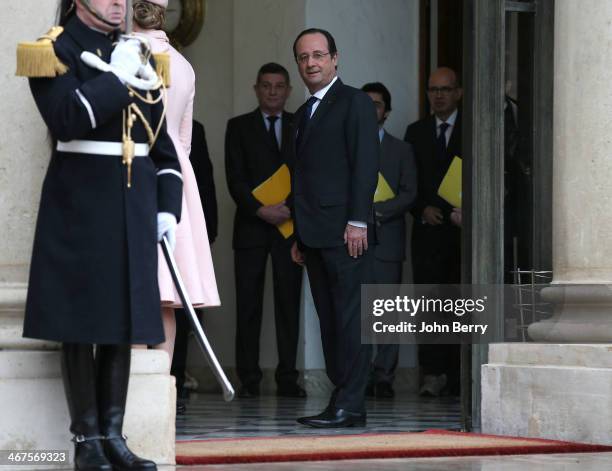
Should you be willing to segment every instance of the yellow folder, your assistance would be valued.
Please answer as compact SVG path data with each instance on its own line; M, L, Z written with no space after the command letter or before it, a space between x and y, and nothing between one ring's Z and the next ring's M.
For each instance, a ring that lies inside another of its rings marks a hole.
M376 190L374 196L374 203L385 201L391 199L395 197L395 195L390 186L380 171L378 174L378 182Z
M286 164L283 164L274 174L255 188L252 192L255 198L265 206L278 204L287 198L291 191L290 173ZM277 226L278 229L285 239L289 237L293 234L294 230L293 220L290 219Z
M442 181L438 190L438 195L454 207L461 208L462 202L462 159L455 155Z

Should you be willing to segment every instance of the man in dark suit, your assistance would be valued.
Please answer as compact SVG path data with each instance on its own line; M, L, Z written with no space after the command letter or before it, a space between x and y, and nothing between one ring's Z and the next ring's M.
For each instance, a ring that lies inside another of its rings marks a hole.
M380 165L380 173L393 192L393 197L378 201L378 193L374 204L377 226L378 243L374 248L374 282L382 284L400 284L402 279L402 264L405 259L406 249L406 238L405 215L410 208L416 196L417 186L416 180L417 174L415 160L411 145L389 134L383 127L391 111L391 96L387 88L379 82L365 84L362 88L372 99L376 108L381 146ZM399 344L382 344L377 346L377 352L371 368L370 382L367 389L368 395L380 398L394 398L393 383L398 360Z
M463 94L454 70L444 67L434 71L429 78L427 94L433 114L408 126L405 137L406 141L412 144L416 156L418 171L418 191L415 203L411 211L415 219L412 233L413 275L415 284L459 284L461 279L460 243L460 230L450 219L453 207L437 195L438 189L454 156L461 156L461 114L458 106ZM419 345L419 361L424 380L420 394L437 396L445 389L452 394L459 394L459 345Z
M312 97L296 112L296 158L292 174L295 222L298 243L294 244L292 255L295 261L305 263L320 324L327 373L335 388L327 408L319 415L297 419L300 423L315 427L334 427L363 426L366 420L364 396L372 347L360 343L360 285L370 281L372 254L368 247L374 240L372 207L379 165L379 147L375 109L371 99L361 91L343 84L336 74L338 55L334 39L329 32L317 28L301 32L294 43L293 50L300 74Z
M259 341L261 328L264 284L267 259L271 256L273 273L275 322L279 364L276 370L277 394L282 396L305 397L305 391L297 385L298 374L296 364L302 270L292 262L290 252L293 237L285 239L276 227L292 217L286 201L264 207L252 194L253 190L275 173L284 164L291 165L293 140L291 123L293 115L282 110L291 90L288 71L279 64L269 63L260 68L254 88L260 106L253 111L229 120L226 133L225 148L226 177L230 193L236 204L233 239L237 311L236 358L237 372L243 387L238 391L240 397L254 397L259 395L262 372L259 366Z

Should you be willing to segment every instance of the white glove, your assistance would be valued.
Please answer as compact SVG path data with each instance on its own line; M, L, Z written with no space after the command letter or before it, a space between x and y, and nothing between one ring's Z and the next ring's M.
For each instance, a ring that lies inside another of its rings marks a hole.
M143 58L141 52L141 42L136 39L129 39L118 42L111 55L110 64L113 69L119 70L124 72L130 76L136 76L143 64Z
M170 246L173 252L176 244L176 234L177 222L176 217L171 213L165 212L161 212L157 214L157 232L158 242L161 241L164 234L167 238Z
M139 69L139 74L141 71L144 75L144 78L139 78L134 75L130 75L126 72L120 69L118 69L108 64L91 52L85 51L81 54L81 60L89 66L104 72L111 72L119 78L123 84L128 84L135 88L143 90L155 90L160 87L161 81L150 64L143 66Z
M152 66L150 62L148 62L141 66L139 70L138 75L141 79L148 81L159 81L161 80Z

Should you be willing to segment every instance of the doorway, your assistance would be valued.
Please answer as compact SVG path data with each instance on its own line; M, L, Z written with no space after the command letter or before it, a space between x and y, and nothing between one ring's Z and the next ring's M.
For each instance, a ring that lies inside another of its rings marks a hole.
M554 0L421 0L421 37L420 59L421 117L430 113L424 93L430 72L440 66L449 66L460 74L464 90L463 109L464 122L462 139L463 167L462 283L493 284L513 283L513 270L552 270L552 130L554 19ZM478 430L480 426L480 367L487 362L488 345L464 345L461 350L461 396L463 429ZM497 342L504 339L503 322L498 322ZM498 320L503 321L503 305L499 304Z

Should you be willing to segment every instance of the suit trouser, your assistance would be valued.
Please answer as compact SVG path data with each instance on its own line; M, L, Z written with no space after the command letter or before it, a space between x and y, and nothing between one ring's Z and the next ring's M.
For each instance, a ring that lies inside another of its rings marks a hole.
M305 260L314 301L320 323L321 334L327 374L335 388L335 407L355 412L365 411L365 389L368 378L372 347L361 343L360 303L361 297L361 284L370 282L372 277L373 250L369 250L363 255L355 259L349 256L345 245L339 247L316 249L306 247L305 252Z
M393 383L395 376L395 371L398 363L399 349L399 344L380 344L375 346L376 354L372 366L370 381L376 383L384 382L389 383ZM402 273L402 261L392 262L384 261L374 258L374 271L375 283L380 284L397 284L401 283Z
M267 247L236 249L234 253L237 312L236 347L236 362L238 377L244 386L253 386L259 384L263 375L259 365L260 337L262 318L264 287L267 259L270 254L272 261L274 297L274 310L277 346L279 362L275 374L278 387L290 387L296 383L299 374L296 369L297 346L299 330L299 307L301 290L302 268L291 260L289 241L282 240Z
M413 276L415 284L459 284L461 280L461 245L460 232L459 228L446 224L441 226L414 226L412 244ZM418 350L418 358L421 371L423 375L447 375L449 388L452 393L459 393L460 359L460 346L448 344L420 344Z

